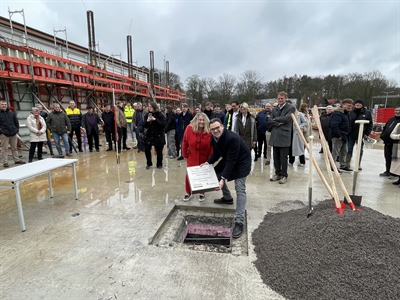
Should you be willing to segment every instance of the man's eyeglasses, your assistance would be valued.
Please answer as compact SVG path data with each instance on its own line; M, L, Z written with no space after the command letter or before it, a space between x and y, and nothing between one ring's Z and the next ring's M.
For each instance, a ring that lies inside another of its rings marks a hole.
M218 127L210 128L210 131L213 131L211 132L216 131L220 129L220 126L216 126Z

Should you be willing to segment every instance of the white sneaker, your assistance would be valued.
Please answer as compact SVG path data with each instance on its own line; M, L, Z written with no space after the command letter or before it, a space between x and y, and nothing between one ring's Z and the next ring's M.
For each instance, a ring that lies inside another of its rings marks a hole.
M199 202L204 202L205 200L206 199L204 194L200 194L199 198Z
M304 167L306 165L304 164L300 164L301 167Z
M183 196L183 201L185 202L189 201L192 197L192 194L185 194L184 198Z

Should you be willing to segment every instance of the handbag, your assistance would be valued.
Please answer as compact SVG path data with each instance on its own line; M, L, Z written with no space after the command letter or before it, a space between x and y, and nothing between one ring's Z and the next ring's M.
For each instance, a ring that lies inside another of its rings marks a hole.
M139 134L139 137L138 138L140 143L143 144L144 144L146 139L147 135L148 128L144 128L143 131L142 130Z

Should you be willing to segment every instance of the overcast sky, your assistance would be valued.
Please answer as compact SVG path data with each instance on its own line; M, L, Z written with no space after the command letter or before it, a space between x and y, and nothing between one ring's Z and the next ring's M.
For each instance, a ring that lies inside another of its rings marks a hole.
M163 55L170 63L170 71L179 74L183 82L190 76L196 74L203 78L210 77L216 79L224 73L238 77L246 70L258 70L265 82L296 74L305 74L312 76L333 74L344 75L353 72L361 73L378 70L386 77L400 83L400 1L323 1L193 1L189 0L179 1L112 1L86 0L66 1L0 0L1 15L8 18L8 7L13 11L24 9L27 26L32 27L52 35L54 30L67 29L68 41L87 47L88 42L86 10L92 10L94 14L96 40L99 44L101 53L108 55L121 53L123 61L127 61L126 48L126 36L131 34L133 43L133 56L140 66L149 66L149 51L153 50L155 54L155 68L163 69ZM13 21L23 23L22 15L14 15ZM64 38L63 34L57 34L59 38Z

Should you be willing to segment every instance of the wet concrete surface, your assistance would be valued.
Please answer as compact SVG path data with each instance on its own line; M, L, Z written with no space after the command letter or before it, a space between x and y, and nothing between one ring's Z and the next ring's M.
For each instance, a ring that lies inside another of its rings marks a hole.
M0 299L216 299L284 299L263 283L258 272L252 262L256 259L250 237L268 211L273 211L279 202L288 201L288 206L298 207L301 200L306 206L308 199L308 159L305 167L300 167L297 160L289 169L288 183L283 185L269 181L273 166L265 166L262 158L253 164L252 171L247 180L247 218L249 241L249 256L241 256L162 248L148 244L175 204L205 207L221 207L212 203L213 198L222 197L220 192L206 192L206 202L200 203L195 196L188 204L181 200L185 192L184 184L185 166L183 161L164 158L164 169L147 169L144 154L131 150L122 152L120 165L116 164L115 152L106 152L104 146L99 153L84 153L74 154L73 158L79 158L77 173L79 200L74 199L72 172L69 167L52 171L54 198L50 199L46 175L21 183L21 193L27 232L20 231L14 191L0 189L0 237L1 241L0 268ZM356 194L362 196L362 204L385 214L400 218L400 188L391 184L394 179L378 176L384 169L383 150L379 149L365 149L362 165L363 170L359 172ZM313 199L314 203L331 198L314 170ZM314 154L327 179L323 155L318 153L319 146L316 140ZM352 184L352 174L341 174L350 195ZM344 198L338 186L339 198ZM332 215L336 213L332 202ZM234 194L233 182L229 185ZM23 152L24 160L28 153Z

